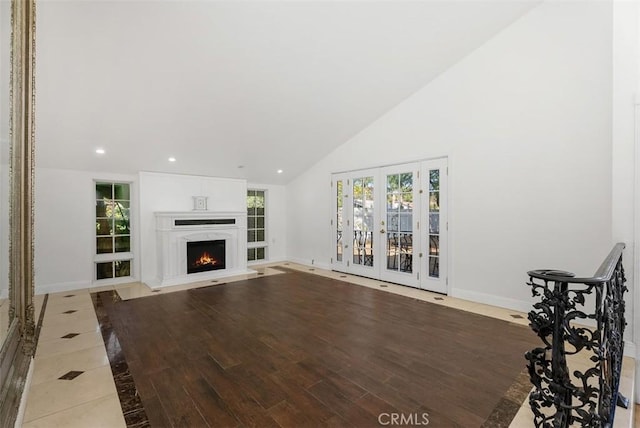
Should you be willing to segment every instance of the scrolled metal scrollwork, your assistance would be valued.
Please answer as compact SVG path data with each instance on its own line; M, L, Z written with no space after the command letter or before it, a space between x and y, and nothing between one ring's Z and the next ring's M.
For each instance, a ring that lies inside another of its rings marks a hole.
M528 372L534 388L529 397L530 406L534 416L534 426L544 428L561 428L576 424L585 427L610 427L615 415L624 344L625 311L624 294L627 290L622 259L623 244L617 244L593 278L576 278L569 272L542 270L529 272L530 279L527 283L531 288L533 297L539 299L528 314L531 328L543 342L544 347L536 348L526 353ZM588 353L593 366L585 370L570 371L567 356ZM585 307L591 304L590 298L595 299L594 308L591 312ZM592 328L584 324L596 324Z

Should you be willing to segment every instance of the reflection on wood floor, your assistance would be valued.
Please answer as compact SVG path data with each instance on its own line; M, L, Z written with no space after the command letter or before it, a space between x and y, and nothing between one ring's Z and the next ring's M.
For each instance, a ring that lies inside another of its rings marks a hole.
M492 417L512 418L514 414L498 415L507 393L511 395L525 364L523 353L539 343L527 327L410 298L297 271L284 274L125 301L103 299L105 318L118 339L150 423L155 426L376 426L390 414L401 414L421 422L427 417L431 426L480 426ZM508 427L510 419L498 421Z

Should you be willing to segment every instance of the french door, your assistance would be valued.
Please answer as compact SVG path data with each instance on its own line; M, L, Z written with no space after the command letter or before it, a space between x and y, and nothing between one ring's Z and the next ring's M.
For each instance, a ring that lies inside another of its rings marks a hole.
M418 180L419 172L419 164L413 163L403 165L381 168L380 173L383 183L382 187L384 216L380 224L381 252L384 256L380 268L379 279L411 286L419 287L419 275L414 274L420 270L414 252L420 246L414 245L417 222L415 215L418 211L416 204L419 200L419 184Z
M421 170L421 220L424 227L420 228L421 251L420 255L421 271L421 288L442 293L447 293L448 285L448 193L448 174L447 159L436 159L423 162Z
M378 237L374 234L375 226L379 220L375 207L377 197L376 193L377 183L376 170L362 170L352 173L334 175L332 185L335 192L335 213L333 221L336 240L333 259L334 269L373 278L377 276L377 245Z
M331 178L334 204L332 224L334 236L332 266L335 270L439 292L446 293L447 241L446 158L336 174Z

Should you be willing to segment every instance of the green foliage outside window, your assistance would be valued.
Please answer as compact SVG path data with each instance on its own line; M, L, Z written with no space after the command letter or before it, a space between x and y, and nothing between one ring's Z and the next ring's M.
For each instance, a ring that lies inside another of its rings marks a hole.
M97 182L95 186L96 194L96 254L111 254L131 252L131 237L130 222L131 208L130 185L126 183ZM112 261L96 263L96 279L104 279L130 276L130 260L116 260Z

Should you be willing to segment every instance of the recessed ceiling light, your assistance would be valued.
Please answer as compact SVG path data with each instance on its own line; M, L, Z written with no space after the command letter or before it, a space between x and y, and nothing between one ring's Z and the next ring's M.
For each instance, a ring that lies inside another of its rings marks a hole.
M279 174L282 174L284 172L282 171L284 170L281 169L277 170L278 175Z
M97 149L94 151L98 154L105 154L105 150L101 148Z
M168 160L170 162L176 162L176 158L174 157L169 157Z

